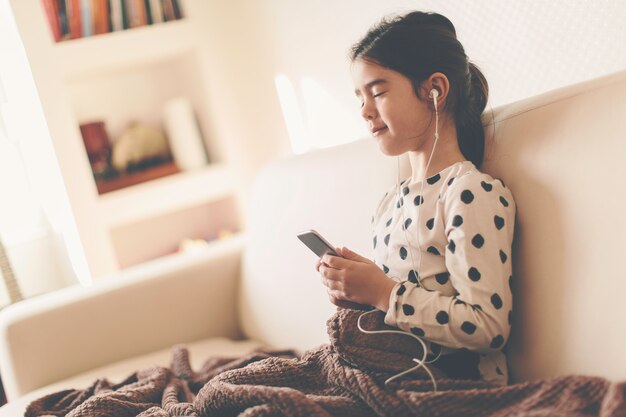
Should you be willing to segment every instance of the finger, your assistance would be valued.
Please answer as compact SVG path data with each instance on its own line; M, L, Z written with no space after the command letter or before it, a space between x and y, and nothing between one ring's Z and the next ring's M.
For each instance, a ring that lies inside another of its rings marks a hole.
M322 279L323 283L327 288L329 290L340 292L343 294L343 284L340 282L327 279Z
M327 291L329 291L332 289L328 286L330 285L328 280L323 277L321 279L322 284L326 287Z
M354 261L362 262L367 263L374 263L373 261L368 258L361 255L349 249L344 247L341 253L346 256L345 257Z
M322 262L326 264L326 265L336 269L342 269L343 263L341 262L345 261L345 259L337 256L335 256L328 254L324 254L321 259Z
M337 299L333 297L329 297L330 300L332 304L336 305L337 307L341 307L341 305L342 301Z
M334 281L340 281L341 279L341 271L337 269L330 267L326 265L322 265L321 267L320 265L320 272L326 279Z
M319 272L321 272L320 268L321 266L328 267L328 265L321 261L321 257L316 263L316 270Z
M330 300L335 304L342 301L346 301L341 292L334 290L329 289L327 292Z

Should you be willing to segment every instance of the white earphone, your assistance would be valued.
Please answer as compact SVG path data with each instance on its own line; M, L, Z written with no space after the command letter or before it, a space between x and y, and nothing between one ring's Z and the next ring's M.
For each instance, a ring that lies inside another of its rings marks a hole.
M385 385L393 380L422 367L429 375L433 384L435 393L437 390L437 386L436 381L432 373L425 364L435 362L441 355L442 349L434 359L426 361L427 352L428 350L424 341L419 337L409 332L398 330L388 330L370 331L366 330L361 327L361 317L377 309L373 309L360 315L357 324L360 331L367 334L384 333L397 333L407 335L413 337L422 345L423 351L423 355L422 359L413 358L417 365L389 378L385 381ZM438 89L432 88L429 95L433 100L435 111L436 122L435 129L435 139L431 153L425 171L427 173L438 139L438 119L437 98L439 95ZM422 287L419 269L415 269L412 251L408 250L418 283ZM396 186L398 201L401 199L400 193L399 176L399 156L398 158L398 172ZM420 255L418 267L421 267L421 247L419 241L419 233L417 233L417 237L418 251ZM419 203L416 224L419 225L420 212L422 204ZM419 196L422 197L425 177L422 182ZM407 246L409 246L408 239L406 233L406 228L403 227ZM403 220L402 225L406 224L406 220L404 216L404 210L401 209ZM404 207L403 203L400 207Z
M438 117L437 108L437 100L436 100L439 95L439 94L438 90L433 88L430 92L430 96L433 100L434 105L436 113L436 117ZM437 125L436 126L436 139L438 138Z

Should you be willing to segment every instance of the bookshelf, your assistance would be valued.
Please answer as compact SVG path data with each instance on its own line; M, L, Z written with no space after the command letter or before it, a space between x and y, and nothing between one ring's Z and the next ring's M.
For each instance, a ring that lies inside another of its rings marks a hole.
M74 39L55 41L42 0L9 0L26 51L82 245L93 279L98 279L123 269L165 256L175 256L183 239L204 239L215 245L225 236L241 234L240 211L237 202L236 172L224 149L225 145L211 130L213 122L208 102L208 74L206 60L210 53L196 34L202 19L194 20L191 11L196 0L179 1L183 14L181 19ZM167 101L181 97L189 101L194 111L208 157L208 163L190 171L171 165L161 165L160 170L118 181L103 193L103 184L98 184L94 178L79 127L83 123L95 120L104 120L111 139L119 136L133 119L152 126L163 128L163 108Z
M88 37L55 43L53 49L63 75L67 78L86 76L95 72L100 72L112 69L120 69L146 63L157 63L165 59L178 56L194 50L194 44L190 40L193 35L192 25L188 19L183 19L175 21L168 22Z

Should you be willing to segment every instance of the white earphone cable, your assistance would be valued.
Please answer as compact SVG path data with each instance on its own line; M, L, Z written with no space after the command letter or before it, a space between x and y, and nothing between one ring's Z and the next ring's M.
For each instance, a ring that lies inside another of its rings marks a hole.
M423 367L430 377L434 387L434 391L437 392L437 386L436 381L432 373L425 364L433 362L438 359L440 354L434 359L430 361L426 361L427 349L425 342L417 336L411 333L399 330L381 330L371 331L363 329L361 325L361 318L367 314L376 311L375 309L366 312L360 315L357 322L358 327L361 332L368 334L395 333L406 335L413 337L422 345L423 351L422 359L413 358L412 360L419 364L387 379L385 385L398 378L406 374Z
M360 331L367 334L386 333L397 333L407 335L417 339L422 346L423 350L423 354L422 359L412 358L418 365L404 371L389 378L385 382L386 385L393 380L422 367L430 376L435 392L437 391L437 386L436 381L432 373L425 364L435 362L441 355L441 349L434 359L426 361L427 352L428 350L424 341L419 337L412 333L400 330L387 330L369 331L362 328L361 323L362 316L377 310L372 310L364 313L359 316L357 324ZM438 91L433 88L430 93L434 103L436 123L435 128L434 144L426 166L425 175L426 176L439 137L438 130L438 114L437 103ZM396 181L396 192L398 199L399 206L402 216L402 227L407 245L409 245L406 229L406 220L403 209L404 203L400 194L399 175L399 156L398 159L398 167ZM411 249L409 252L418 284L423 287L421 283L420 271L421 265L421 248L419 240L419 233L417 233L417 241L419 256L419 260L418 269L415 269L415 265ZM418 196L420 199L416 221L416 226L418 228L421 208L423 201L423 189L425 178L421 182L420 194Z

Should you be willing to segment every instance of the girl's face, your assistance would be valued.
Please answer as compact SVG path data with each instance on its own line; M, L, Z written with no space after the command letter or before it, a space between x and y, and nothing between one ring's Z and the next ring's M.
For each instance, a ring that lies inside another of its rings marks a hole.
M419 100L414 91L411 80L398 72L358 58L352 64L352 76L355 86L355 93L361 104L361 114L373 136L377 141L382 152L390 156L400 155L408 151L417 151L424 147L426 139L431 136L429 126L434 115L425 103Z

